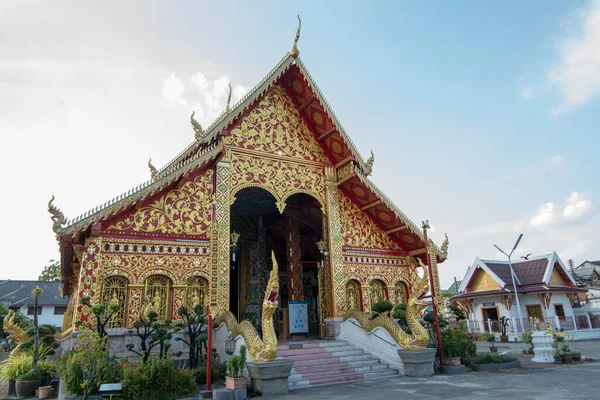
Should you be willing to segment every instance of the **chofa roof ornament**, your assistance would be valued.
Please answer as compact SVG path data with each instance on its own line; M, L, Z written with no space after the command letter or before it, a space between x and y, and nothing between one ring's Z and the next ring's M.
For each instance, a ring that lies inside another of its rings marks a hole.
M195 111L193 111L190 117L190 121L192 126L195 133L195 138L198 142L200 140L204 133L201 124L195 120L194 115L195 117Z
M151 179L154 180L155 180L157 175L158 175L158 171L157 170L151 162L151 157L148 162L148 167L151 173Z
M371 151L371 155L368 159L365 164L366 168L366 175L369 176L373 173L372 172L374 161L374 155L373 151Z
M53 204L55 198L53 194L52 197L48 203L48 211L51 215L51 218L53 222L53 231L55 232L59 231L62 227L67 222L65 217L61 210Z
M298 26L297 31L293 45L292 50L291 48L290 55L296 59L299 55L299 51L297 47L297 42L299 41L301 28L301 20L299 15L297 16L298 20Z
M230 111L230 105L232 90L231 84L229 84L229 93L225 109L225 113L229 113Z

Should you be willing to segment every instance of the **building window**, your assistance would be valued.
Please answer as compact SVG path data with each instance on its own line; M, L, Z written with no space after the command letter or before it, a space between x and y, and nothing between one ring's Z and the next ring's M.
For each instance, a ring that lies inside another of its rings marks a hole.
M360 286L358 282L354 280L349 280L346 286L346 301L348 310L361 310L360 291Z
M192 312L197 304L202 305L206 312L207 287L209 286L205 278L197 277L192 277L187 280L187 285L185 295L185 304L189 311Z
M64 315L67 309L67 307L65 306L55 306L54 309L54 315Z
M371 307L372 308L374 304L382 300L386 300L385 291L385 284L381 281L376 279L372 280L369 286Z
M34 315L34 308L35 307L32 306L28 307L27 315ZM38 315L41 315L42 313L42 307L40 306L38 306Z
M157 312L159 320L166 320L170 318L171 283L168 277L160 275L152 275L147 278L145 282L143 308L144 315L151 311Z
M407 301L407 292L406 287L404 283L399 281L395 284L394 291L394 295L396 304L406 303Z
M564 308L562 304L556 304L554 305L555 309L555 314L560 318L564 318L565 316Z
M111 305L115 304L119 306L119 311L114 314L106 326L108 328L118 328L125 327L125 321L127 302L127 293L128 281L126 278L119 276L112 276L105 279L102 284L102 294L101 303L107 305Z

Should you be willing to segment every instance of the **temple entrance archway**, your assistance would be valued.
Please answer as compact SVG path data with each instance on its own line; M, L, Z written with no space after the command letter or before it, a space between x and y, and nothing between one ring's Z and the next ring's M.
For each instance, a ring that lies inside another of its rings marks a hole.
M275 197L269 191L256 187L249 187L238 191L230 208L231 232L239 235L236 245L231 247L230 266L230 311L240 320L244 319L254 322L259 330L263 298L272 265L270 254L274 251L279 266L280 294L280 310L288 307L290 301L306 301L309 321L308 334L319 335L319 303L318 276L321 256L316 243L323 238L323 218L320 202L308 194L301 193L293 195L286 199L285 207L281 213L277 206ZM282 313L275 313L276 326L281 327Z

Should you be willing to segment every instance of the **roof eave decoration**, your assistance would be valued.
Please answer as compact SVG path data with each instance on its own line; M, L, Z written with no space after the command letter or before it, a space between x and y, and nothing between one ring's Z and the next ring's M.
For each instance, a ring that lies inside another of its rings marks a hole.
M297 47L297 43L298 43L300 37L301 27L301 19L299 15L297 16L298 20L298 25L296 34L292 49L291 48L290 54L294 59L298 58L300 52L299 51Z
M51 215L51 219L53 222L53 230L56 234L61 230L63 225L67 224L67 220L61 210L53 204L55 197L53 194L52 197L48 203L48 211Z
M395 213L398 218L404 223L411 232L419 237L424 244L425 242L423 232L416 224L411 221L409 217L405 214L372 182L359 170L355 168L356 175L360 181L372 191L382 202L384 204ZM429 238L429 243L433 248L438 257L442 260L446 260L449 243L447 234L441 249Z
M77 233L86 229L90 226L96 223L106 219L134 205L139 201L151 196L173 183L178 179L193 170L206 163L221 152L221 147L217 144L208 147L192 158L178 164L173 172L166 174L161 174L154 180L149 180L101 205L69 221L63 220L62 224L57 225L61 220L62 212L52 205L53 197L49 204L49 211L53 215L54 229L58 236L63 236ZM66 225L63 229L62 225Z

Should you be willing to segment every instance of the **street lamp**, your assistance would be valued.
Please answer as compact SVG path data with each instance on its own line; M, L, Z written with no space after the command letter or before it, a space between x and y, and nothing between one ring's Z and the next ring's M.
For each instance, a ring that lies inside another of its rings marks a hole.
M523 320L521 308L516 286L515 279L515 274L512 265L511 260L511 256L517 247L523 236L523 234L520 234L517 240L510 253L508 254L495 244L494 243L494 247L507 256L512 279L513 286L518 310L518 314L521 324L523 324ZM517 327L515 327L517 335L519 333Z

